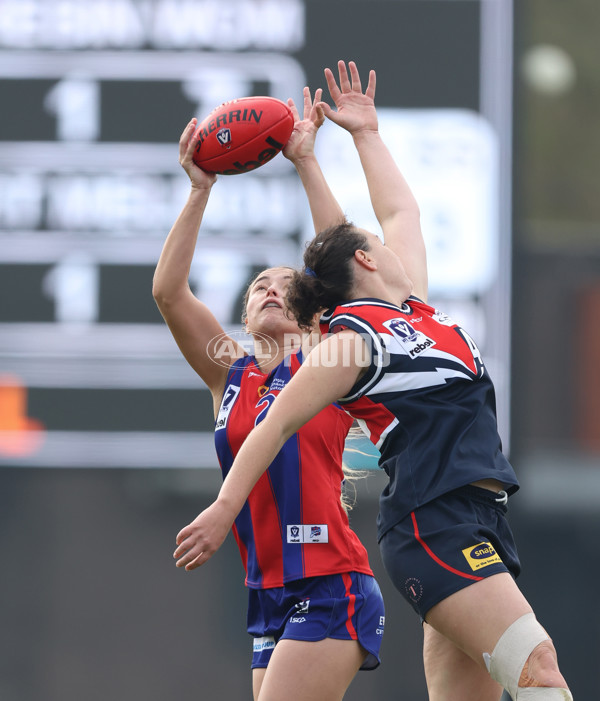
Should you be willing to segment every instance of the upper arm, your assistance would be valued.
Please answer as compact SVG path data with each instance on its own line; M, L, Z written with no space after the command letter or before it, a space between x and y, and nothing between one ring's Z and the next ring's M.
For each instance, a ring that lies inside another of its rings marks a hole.
M426 249L421 229L419 209L416 209L397 213L388 219L381 222L385 245L395 252L400 258L407 274L413 285L413 294L426 302L428 294L428 282Z
M214 395L220 396L224 388L229 368L234 361L245 354L243 348L223 331L222 327L208 307L194 296L187 286L176 298L168 303L159 303L159 308L179 348L189 364L203 380Z
M359 353L357 345L366 343L356 332L348 330L330 336L318 344L307 357L303 364L273 403L265 420L277 425L286 440L328 405L347 395L356 382L363 368L358 361L366 356L361 348Z

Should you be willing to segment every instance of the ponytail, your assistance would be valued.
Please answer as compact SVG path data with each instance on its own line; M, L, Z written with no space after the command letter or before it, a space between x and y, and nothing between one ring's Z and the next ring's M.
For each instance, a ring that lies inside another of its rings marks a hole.
M346 221L340 224L323 230L308 244L304 254L305 269L295 272L290 283L286 297L286 307L296 320L300 328L310 330L316 313L329 308L350 298L354 280L352 261L356 250L370 250L367 237L355 228L352 223Z

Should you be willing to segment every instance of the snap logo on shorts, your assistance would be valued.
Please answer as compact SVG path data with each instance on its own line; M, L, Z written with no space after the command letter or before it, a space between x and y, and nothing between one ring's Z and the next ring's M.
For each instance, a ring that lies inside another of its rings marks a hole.
M490 542L483 542L471 547L463 549L462 552L472 570L475 571L495 563L502 563L501 559Z

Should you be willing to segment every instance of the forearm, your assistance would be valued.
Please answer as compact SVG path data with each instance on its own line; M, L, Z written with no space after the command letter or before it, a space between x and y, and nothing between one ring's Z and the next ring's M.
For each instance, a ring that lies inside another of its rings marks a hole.
M378 131L372 130L363 130L353 134L353 138L368 185L370 197L375 215L382 226L388 221L398 216L419 218L419 209L418 204L408 184L396 164L389 150L383 141Z
M221 487L217 500L224 509L229 513L232 520L238 515L254 486L277 455L291 434L267 418L256 427L248 436L239 451L230 470Z
M210 189L202 189L192 188L187 201L168 235L155 270L153 282L153 294L158 304L166 303L181 291L188 286L188 279L191 265L197 241L199 230L210 193Z
M314 155L304 158L294 163L306 193L310 208L315 232L319 232L331 226L338 224L343 221L345 217L344 213L332 192L327 182L316 158Z

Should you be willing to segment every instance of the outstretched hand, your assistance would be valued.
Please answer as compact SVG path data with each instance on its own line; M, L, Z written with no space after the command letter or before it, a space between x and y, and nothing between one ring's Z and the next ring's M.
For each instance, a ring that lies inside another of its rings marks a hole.
M367 88L363 94L360 76L356 65L352 60L348 64L351 73L349 78L345 62L338 60L339 87L331 70L326 67L324 71L330 95L335 104L337 111L326 103L320 103L327 118L353 134L362 131L377 131L378 127L377 115L374 102L376 83L375 70L370 70Z
M179 161L190 179L193 188L202 189L210 189L217 178L216 174L206 172L196 165L192 157L198 143L198 139L194 138L198 122L197 118L192 118L183 131L179 143Z
M286 101L291 110L294 118L294 125L292 133L282 152L285 157L294 162L313 154L316 135L319 128L324 122L324 113L321 100L322 96L322 88L315 90L314 101L311 97L310 89L306 86L303 90L303 115L302 119L294 102L291 98Z
M176 538L177 547L172 556L177 560L176 567L183 567L188 571L198 568L206 562L218 549L224 541L233 523L235 517L230 514L217 500L201 513L187 526L180 531Z

